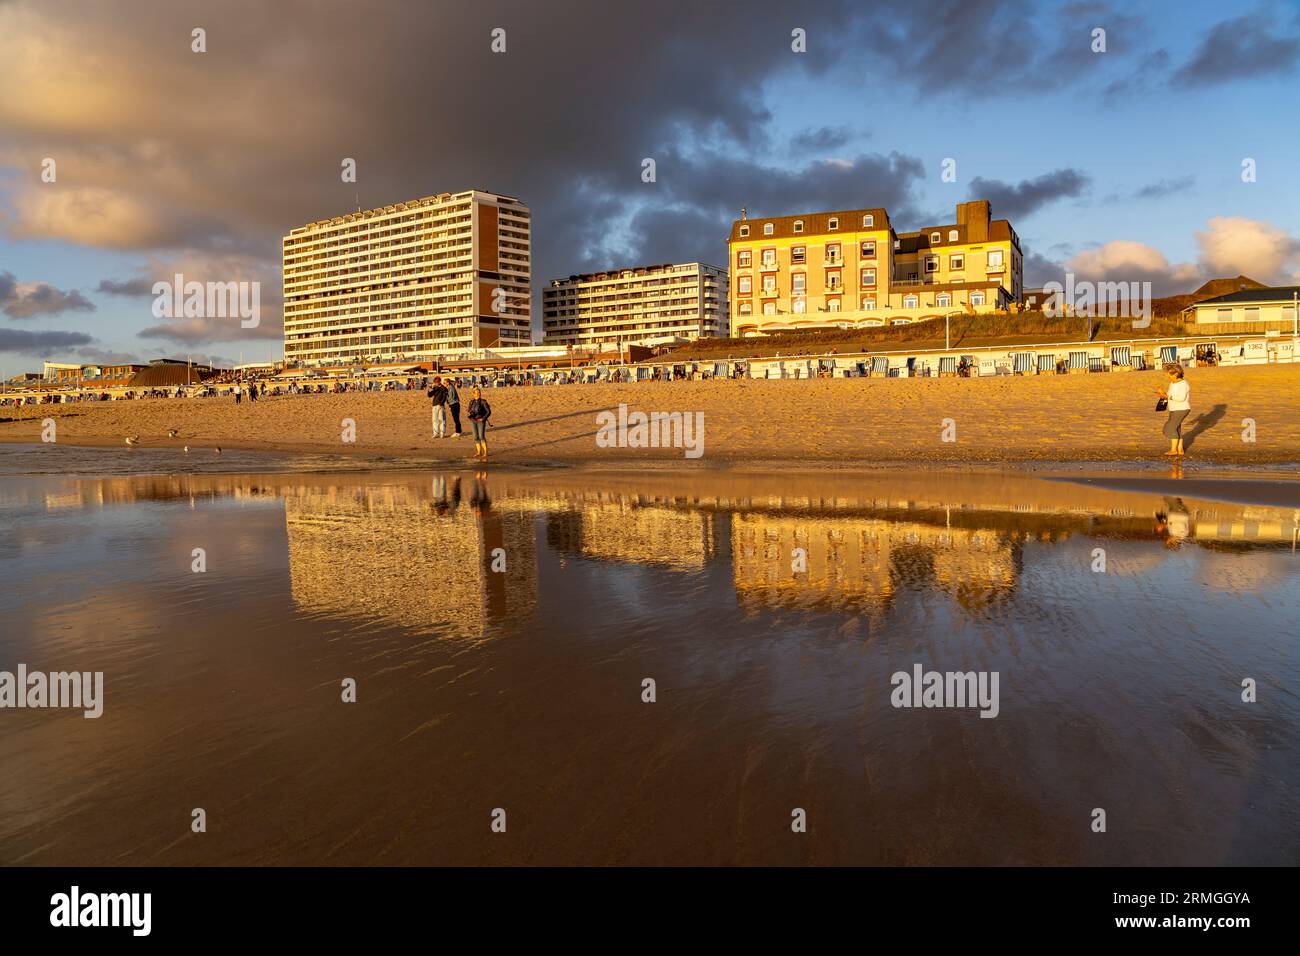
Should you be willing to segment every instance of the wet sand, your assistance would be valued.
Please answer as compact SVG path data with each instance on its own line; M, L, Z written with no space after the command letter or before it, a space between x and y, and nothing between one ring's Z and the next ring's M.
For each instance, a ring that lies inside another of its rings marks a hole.
M1154 389L1167 380L1159 373L1114 373L1086 375L965 379L766 380L557 386L489 389L494 425L489 434L493 460L501 463L669 461L692 466L723 462L925 463L1114 462L1162 460L1164 414L1154 412ZM470 438L432 440L429 403L421 392L275 397L237 406L232 399L151 400L0 409L0 437L0 442L40 442L42 419L55 418L62 444L122 446L127 435L139 435L144 448L189 446L208 455L213 447L370 457L394 456L423 461L461 461L473 455ZM1189 369L1193 407L1184 429L1190 462L1249 465L1292 463L1300 459L1300 369L1300 365ZM681 448L603 448L596 446L597 414L622 403L637 411L703 412L705 435L702 457L687 460ZM356 442L343 441L344 419L356 422ZM1243 440L1246 418L1254 421L1254 442ZM955 426L955 441L942 440L946 419Z

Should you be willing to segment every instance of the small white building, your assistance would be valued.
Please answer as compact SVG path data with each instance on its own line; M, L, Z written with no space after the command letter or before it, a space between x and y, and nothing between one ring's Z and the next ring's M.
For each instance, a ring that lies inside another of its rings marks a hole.
M1244 289L1197 302L1183 310L1184 318L1197 324L1226 326L1265 323L1275 326L1281 332L1295 334L1297 321L1297 305L1300 300L1300 285L1251 289ZM1259 331L1244 327L1242 331Z

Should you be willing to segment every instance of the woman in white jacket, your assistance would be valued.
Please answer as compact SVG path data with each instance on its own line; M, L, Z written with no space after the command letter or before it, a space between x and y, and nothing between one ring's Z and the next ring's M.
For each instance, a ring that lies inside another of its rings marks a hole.
M1190 384L1185 380L1183 368L1179 365L1169 368L1170 383L1167 389L1157 389L1158 394L1167 400L1168 418L1164 427L1164 435L1171 440L1170 449L1163 454L1167 456L1184 456L1182 425L1190 411Z

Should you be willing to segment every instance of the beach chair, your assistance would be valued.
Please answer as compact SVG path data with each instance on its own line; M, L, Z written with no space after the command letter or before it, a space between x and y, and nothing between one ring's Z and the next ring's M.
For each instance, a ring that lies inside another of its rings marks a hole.
M1031 352L1021 352L1012 354L1013 364L1013 373L1019 375L1034 374L1035 370L1035 354Z
M1087 373L1089 369L1088 354L1086 351L1071 351L1068 357L1067 370L1068 374L1072 374Z
M1116 346L1111 348L1110 353L1111 367L1113 371L1131 371L1131 346Z
M872 357L871 372L872 375L879 375L888 377L890 373L888 357L883 356Z
M957 359L954 357L941 357L939 360L939 368L938 373L940 377L945 376L956 376L956 365Z
M1165 346L1160 348L1160 362L1162 366L1178 364L1177 346Z
M1037 358L1038 372L1041 374L1050 374L1055 372L1056 362L1056 358L1054 354L1048 353L1038 353Z
M1104 372L1109 371L1109 367L1103 357L1094 356L1090 356L1088 360L1088 372Z

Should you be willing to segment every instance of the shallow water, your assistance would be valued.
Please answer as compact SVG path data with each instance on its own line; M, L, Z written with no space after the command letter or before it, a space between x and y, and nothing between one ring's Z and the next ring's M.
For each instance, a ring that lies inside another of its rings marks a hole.
M523 863L1295 864L1300 861L1299 512L1075 485L1015 474L623 474L566 470L543 473L274 473L0 477L0 669L104 671L104 716L89 720L72 711L0 709L0 864ZM891 674L924 670L998 672L998 716L983 720L975 708L894 708ZM1258 703L1241 702L1243 678L1258 682ZM190 832L192 809L207 811L207 833ZM490 831L493 809L506 810L507 833ZM357 702L341 701L343 679L357 681ZM795 808L806 811L807 833L790 831ZM1106 810L1106 833L1092 832L1095 808ZM194 548L205 549L206 572L192 571ZM643 679L655 680L656 702L643 702Z

